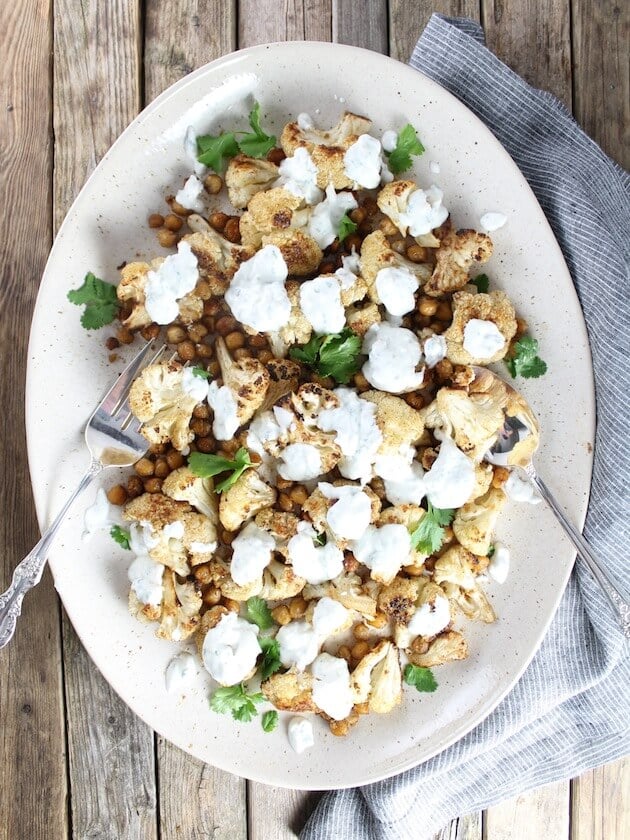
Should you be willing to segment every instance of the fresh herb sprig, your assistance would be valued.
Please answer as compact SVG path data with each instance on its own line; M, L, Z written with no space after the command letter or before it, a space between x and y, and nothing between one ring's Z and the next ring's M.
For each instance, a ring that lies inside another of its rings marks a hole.
M445 527L452 522L454 515L454 509L444 509L434 508L429 501L427 511L417 526L411 534L411 541L414 548L424 554L429 556L439 550L443 543Z
M388 166L392 173L397 174L401 173L409 169L412 164L412 156L418 156L424 153L425 149L417 136L416 131L411 124L406 124L398 134L396 146L391 152L384 152L388 158Z
M73 304L85 307L80 319L83 327L88 330L98 329L110 323L115 319L119 306L115 286L106 282L95 276L92 272L88 272L85 276L83 284L78 288L67 292L67 299Z
M279 721L279 716L277 711L273 710L270 710L264 713L263 713L261 721L262 728L265 733L269 733L273 731L277 726Z
M315 336L306 344L289 350L291 358L309 365L322 377L331 377L341 384L347 384L360 367L361 338L348 328L344 328L340 333Z
M220 714L231 713L234 719L241 722L250 722L258 713L256 705L264 701L262 693L247 694L244 684L240 683L235 685L217 689L210 697L210 706L212 710Z
M193 474L203 478L212 477L227 472L231 474L215 485L215 492L220 493L230 489L246 469L253 467L248 450L241 446L236 452L233 460L215 455L196 452L191 453L188 459L188 466Z
M267 637L260 637L259 641L263 654L260 666L261 679L265 680L280 669L282 665L280 658L280 648L278 640Z
M358 226L349 216L346 212L341 219L338 226L338 236L337 236L339 243L342 243L348 236L356 231Z
M249 115L249 122L252 132L227 132L217 136L203 135L197 137L197 159L203 164L219 173L223 172L227 160L235 156L240 152L251 157L258 158L265 157L276 144L276 136L266 134L260 126L260 104L256 101Z
M512 346L509 356L505 357L505 363L512 377L521 376L525 378L537 378L545 374L547 370L547 365L545 361L538 356L538 341L530 336L524 336Z
M197 377L208 380L208 381L212 379L212 375L209 371L204 368L200 366L195 366L190 369L192 374Z
M483 293L487 293L489 288L489 279L487 274L483 273L471 279L470 282L477 287L478 292Z
M246 619L255 624L262 630L270 629L274 624L273 618L265 600L257 596L253 596L246 601Z
M420 692L433 692L437 689L438 685L432 672L429 668L415 665L410 663L405 666L403 676L405 683L416 688Z
M114 525L110 530L110 535L114 540L117 543L125 549L130 550L130 531L125 529L118 525Z

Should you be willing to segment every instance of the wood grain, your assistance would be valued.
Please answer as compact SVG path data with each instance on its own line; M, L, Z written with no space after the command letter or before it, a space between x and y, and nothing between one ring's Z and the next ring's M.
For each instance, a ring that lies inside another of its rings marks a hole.
M321 796L322 792L292 791L249 782L248 812L249 820L249 840L293 840L298 837L300 832Z
M532 838L544 838L544 840L566 840L569 836L569 782L559 782L529 792L490 808L485 814L486 840L532 840Z
M482 840L483 830L482 812L476 812L455 819L447 826L435 836L434 840Z
M627 840L630 810L630 757L620 761L594 769L575 780L572 785L571 812L571 840Z
M28 331L37 289L52 238L50 187L52 164L50 49L52 32L49 0L26 3L3 3L0 7L0 31L4 40L0 70L0 186L4 199L0 205L3 238L0 255L0 350L4 374L0 379L3 423L1 440L3 516L0 520L0 592L9 585L13 569L39 538L32 502L26 455L23 400ZM0 839L65 837L67 829L65 751L59 610L50 574L46 571L40 585L26 597L14 640L0 652L0 764L3 773L0 788Z
M389 0L389 30L390 56L404 62L408 62L417 41L433 12L454 17L466 17L479 20L479 0L420 0L411 4L406 0Z
M239 0L238 9L238 44L240 48L267 42L298 40L330 41L332 36L332 0L285 0L281 3L276 0Z
M627 170L630 166L630 3L617 0L572 0L573 30L573 81L576 119L606 152Z
M139 6L136 0L111 0L106 4L96 4L83 0L59 0L55 3L54 122L55 133L54 220L57 228L78 190L106 150L137 113L140 103L140 27ZM150 729L140 721L106 683L89 658L65 615L63 625L72 829L74 838L155 838L157 833L153 734ZM76 59L80 44L80 61Z
M385 54L389 52L388 33L388 9L387 0L364 0L360 3L350 0L332 0L332 41L357 46Z

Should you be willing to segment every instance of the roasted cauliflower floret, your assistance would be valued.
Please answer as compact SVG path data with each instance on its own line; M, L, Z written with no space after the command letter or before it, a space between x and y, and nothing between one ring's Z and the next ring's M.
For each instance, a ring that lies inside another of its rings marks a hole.
M323 253L314 239L308 234L301 230L295 229L288 229L273 232L262 237L262 246L273 245L278 247L286 264L290 275L304 276L314 273L317 269L323 257Z
M482 459L494 441L504 422L504 401L497 401L487 394L467 394L464 390L442 387L438 392L435 400L425 411L425 425L430 428L439 428L453 438L458 448L477 463Z
M501 291L493 291L488 294L474 294L467 292L456 292L453 297L453 321L444 334L447 344L447 357L452 363L462 365L486 364L502 359L506 354L517 327L514 307L505 293ZM481 359L473 356L464 347L466 325L472 320L488 321L494 324L504 339L504 345L490 357Z
M473 501L486 493L490 487L494 474L492 466L487 463L483 462L475 466L475 485L468 501Z
M278 331L267 333L271 348L276 357L283 358L291 346L295 344L306 344L311 337L312 333L312 326L303 313L301 308L299 295L300 283L294 280L290 280L284 285L291 304L291 309L288 322Z
M305 585L306 581L302 578L295 574L291 566L273 558L263 572L263 584L258 595L266 600L279 600L293 597L301 592Z
M402 676L398 652L392 643L388 640L383 640L361 660L351 675L351 686L354 704L368 703L369 711L377 713L387 713L400 703L402 696Z
M301 229L305 227L308 221L309 211L304 205L304 199L281 187L277 187L257 194L251 199L247 212L242 215L240 222L241 240L245 246L256 249L261 247L264 236L289 229Z
M160 257L150 263L142 262L135 262L126 264L121 271L121 278L116 290L117 296L120 301L127 304L132 303L133 308L130 314L123 323L130 329L137 330L152 323L152 319L145 308L145 290L150 270L157 270L164 260ZM203 302L193 291L178 300L179 318L183 323L190 323L200 318L203 313Z
M417 232L413 226L414 204L418 199L423 209L430 204L435 220L434 229L440 227L445 221L448 215L447 209L441 205L442 192L436 186L430 187L425 193L415 182L408 180L396 180L385 185L378 195L377 202L380 210L396 225L402 236L409 234L416 236ZM431 232L419 234L416 239L423 245L429 247L438 247L441 241ZM419 191L417 198L413 195Z
M206 516L216 526L218 522L218 508L219 502L218 497L214 490L214 483L212 478L203 478L195 475L189 467L185 466L174 470L164 479L162 486L162 493L171 498L178 501L185 501L192 505L195 509Z
M184 502L175 501L159 493L151 494L146 493L127 503L123 511L123 519L138 524L134 527L148 528L149 541L152 545L148 552L150 558L184 576L190 573L189 559L182 540L184 530L183 517L192 512L191 506Z
M462 589L453 584L445 583L443 587L446 594L450 601L456 604L457 606L469 620L478 620L487 623L493 623L496 619L496 615L485 594L478 584L472 589Z
M267 531L275 538L277 550L282 552L283 548L290 539L297 534L300 520L295 514L275 510L270 508L266 508L256 514L254 521L257 526L263 530Z
M264 482L254 468L245 471L229 489L221 494L219 506L219 519L224 528L230 531L235 531L246 521L265 508L271 507L276 501L277 493L275 489Z
M257 359L249 358L233 360L222 337L217 337L215 344L216 357L220 367L224 386L230 389L236 401L236 412L241 426L251 419L258 409L263 405L270 383L270 375L265 365Z
M260 408L261 412L269 409L274 405L283 397L293 391L297 390L298 386L301 369L298 362L293 361L282 358L275 358L266 363L266 368L269 375L269 386L263 403Z
M338 537L332 530L327 519L328 512L338 499L329 498L317 487L310 495L302 506L302 510L309 518L318 532L324 532L342 549L348 547L350 541ZM371 507L371 523L377 523L381 509L381 501L368 485L361 487L362 492L369 498ZM354 482L346 480L338 480L334 482L334 487L345 486L358 486Z
M297 148L306 148L318 170L317 185L323 190L331 183L337 191L352 186L353 182L345 175L344 156L345 152L362 135L368 133L372 124L368 119L345 111L336 126L327 131L315 129L301 129L297 122L288 123L283 130L280 140L281 146L287 157L292 157Z
M374 302L358 308L352 305L346 309L346 322L348 327L359 336L364 337L371 326L378 323L382 320L378 306Z
M417 666L424 667L434 667L445 663L449 661L466 659L468 655L468 646L466 640L460 632L450 630L437 636L430 644L428 650L424 653L417 653L412 650L409 653L409 658L411 663Z
M449 227L442 236L439 247L435 254L436 263L430 278L424 286L424 293L433 296L438 296L461 289L469 282L469 270L473 263L481 265L487 262L493 253L493 243L488 235L470 229L454 231Z
M468 502L458 510L452 524L453 531L459 543L474 554L487 555L492 539L495 525L499 514L507 498L503 490L491 487L485 495L471 502Z
M454 545L448 549L435 561L433 576L433 582L440 585L447 583L453 584L465 590L475 589L476 581L472 571L472 554L461 545Z
M399 397L379 391L367 391L361 394L361 398L369 401L377 405L376 421L383 436L383 440L379 449L379 455L395 456L407 451L409 447L418 443L424 431L424 418L422 413L415 410Z
M260 685L265 698L279 710L297 712L317 712L318 710L312 699L313 678L309 671L299 672L291 671L287 673L277 673L272 675Z
M255 195L265 190L269 189L278 176L278 166L262 158L253 158L240 154L230 160L225 175L225 181L230 202L236 209L244 209Z
M213 554L216 549L218 536L216 524L205 515L196 511L184 513L181 518L184 528L182 539L183 547L190 556L190 564L194 566L207 561Z
M142 422L141 433L151 444L159 444L171 441L174 447L180 451L184 450L195 436L188 426L198 401L184 390L183 379L183 368L177 361L168 361L150 365L146 367L132 385L129 395L129 406L134 416Z
M431 268L424 264L412 262L393 250L382 231L378 230L369 234L363 241L361 248L360 262L361 266L361 274L368 287L368 297L375 303L381 303L376 286L376 281L379 271L386 268L404 268L417 278L421 285L427 281L431 275Z
M306 584L302 592L303 597L307 600L319 599L326 596L338 601L348 609L353 610L368 619L375 619L377 604L376 595L367 591L360 578L357 574L344 572L333 580L317 585Z
M397 624L406 625L411 618L415 610L415 605L418 595L419 584L416 579L396 576L390 584L382 588L378 597L378 608L386 614Z
M216 231L200 216L196 214L189 215L187 221L193 233L187 235L183 238L190 246L192 251L197 258L200 277L208 283L212 294L218 296L223 295L229 285L229 281L243 262L251 258L255 254L255 249L245 246L233 244ZM201 313L196 317L201 317Z
M402 524L410 530L414 530L427 512L420 506L408 503L388 507L382 511L379 517L378 522L379 526L387 524Z
M163 580L164 591L160 624L156 632L158 637L174 641L180 641L186 639L194 633L200 622L200 610L202 603L201 595L195 588L193 583L187 582L179 583L174 571L166 570Z
M162 604L155 605L153 604L145 604L139 600L134 590L129 589L128 604L130 614L142 623L149 623L160 619L162 611Z

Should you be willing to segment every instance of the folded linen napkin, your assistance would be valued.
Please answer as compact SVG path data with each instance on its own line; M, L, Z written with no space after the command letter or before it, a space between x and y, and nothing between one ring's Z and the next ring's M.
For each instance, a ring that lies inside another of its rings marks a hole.
M454 94L484 121L510 153L534 191L558 239L580 297L591 341L597 398L597 435L591 496L584 534L617 581L630 590L627 564L630 460L630 381L627 358L630 347L630 177L584 134L564 106L549 93L531 88L484 47L482 28L472 21L433 16L417 44L410 63ZM301 834L301 840L327 840L332 837L354 840L394 840L429 837L454 817L489 806L524 791L573 775L630 753L630 655L609 604L588 572L578 563L541 648L513 690L487 719L461 740L425 763L396 777L357 789L326 793Z

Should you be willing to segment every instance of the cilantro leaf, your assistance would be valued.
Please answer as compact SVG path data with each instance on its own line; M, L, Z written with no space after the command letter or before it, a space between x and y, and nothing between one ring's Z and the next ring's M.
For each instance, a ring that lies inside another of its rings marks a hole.
M246 601L246 611L247 619L258 626L262 630L266 630L270 628L274 625L274 621L270 611L265 600L257 596L253 596Z
M496 549L494 544L490 544L486 557L491 558L494 554Z
M317 546L325 546L327 543L327 536L325 532L321 532L316 535L313 539L314 544Z
M263 693L247 694L242 683L236 685L218 688L210 697L210 706L212 710L220 714L231 713L234 719L243 722L250 722L253 717L257 714L256 704L260 703L264 700Z
M407 170L412 166L412 155L415 156L421 155L426 150L417 137L415 129L411 124L407 124L398 134L396 146L394 150L390 153L386 152L388 159L388 166L392 173L398 174Z
M263 681L276 672L282 667L280 657L280 649L279 642L275 639L267 637L260 637L259 643L263 652L263 657L260 664L261 670L261 677Z
M541 376L547 372L547 365L538 355L538 341L530 336L524 336L515 343L512 347L509 355L505 360L506 365L510 373L513 378L519 375L525 378L536 378Z
M420 692L433 692L437 689L438 685L431 670L426 667L416 666L410 663L405 667L403 676L405 683L416 688Z
M200 366L195 366L190 369L194 376L208 380L212 380L212 374L204 368Z
M411 534L411 542L413 547L420 552L429 556L436 552L441 547L444 537L444 527L450 524L454 516L454 510L435 508L428 502L428 509L418 525Z
M249 115L249 123L254 134L244 134L237 142L242 153L251 157L260 158L265 156L276 145L276 137L267 134L260 128L260 105L257 101Z
M480 293L487 293L489 288L489 277L484 273L478 275L470 280L471 283L475 285Z
M338 231L338 240L341 244L347 237L349 235L357 230L358 225L345 213L339 222Z
M221 456L196 452L191 453L188 459L188 464L193 474L202 477L211 477L226 472L230 472L229 476L215 485L215 492L220 493L230 488L246 469L253 466L247 449L241 447L235 452L234 461Z
M96 277L92 272L88 272L85 277L82 286L67 293L68 300L73 304L86 306L81 317L81 325L88 330L97 329L110 323L115 319L119 305L116 293L116 287Z
M230 132L216 136L204 135L197 137L197 159L202 163L218 173L223 172L226 160L237 155L239 151L239 147L234 133Z
M274 710L266 711L262 716L261 724L265 733L270 733L277 727L279 719L278 712Z
M348 328L344 328L340 333L313 337L307 344L297 348L291 348L290 357L312 366L321 377L331 377L341 384L346 384L359 369L360 365L359 359L361 352L361 338Z
M110 535L114 540L117 543L125 549L130 550L130 531L123 528L115 524L110 530Z

